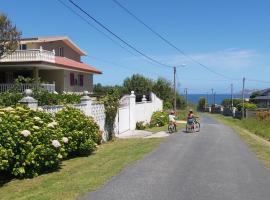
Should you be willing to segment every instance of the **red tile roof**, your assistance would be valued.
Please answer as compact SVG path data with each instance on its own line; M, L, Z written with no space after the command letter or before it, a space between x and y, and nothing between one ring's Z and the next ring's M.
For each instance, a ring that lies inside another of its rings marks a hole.
M95 68L84 63L79 62L63 57L55 56L55 64L59 65L64 68L68 68L70 69L82 71L87 72L98 74L102 74L103 73L99 70Z

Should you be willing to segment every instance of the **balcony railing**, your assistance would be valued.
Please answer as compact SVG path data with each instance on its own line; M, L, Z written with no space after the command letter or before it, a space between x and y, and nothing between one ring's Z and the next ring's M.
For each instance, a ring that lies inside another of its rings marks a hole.
M51 93L55 91L55 83L51 84L37 84L39 85L33 84L15 84L17 85L10 83L12 84L0 84L0 93L3 92L5 92L9 90L14 89L18 90L19 92L23 92L27 89L33 89L40 88L46 90Z
M0 62L17 62L34 61L45 61L54 63L55 61L55 53L54 51L50 51L44 50L41 48L39 49L20 50L17 50L12 53L8 55L4 55L0 60Z

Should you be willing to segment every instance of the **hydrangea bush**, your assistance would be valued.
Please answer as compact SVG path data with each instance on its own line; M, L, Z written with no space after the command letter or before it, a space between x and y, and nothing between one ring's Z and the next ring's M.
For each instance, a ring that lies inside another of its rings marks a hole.
M93 118L85 116L80 110L71 107L67 107L57 113L55 117L61 128L63 136L62 140L65 144L65 148L69 156L89 154L95 149L96 145L101 143L102 136L99 130L99 127L96 122L94 122Z
M59 140L61 136L56 130L48 127L47 125L52 122L52 117L48 114L18 107L16 109L8 108L0 110L0 170L17 177L30 177L35 176L44 171L53 169L57 167L65 152L63 148L59 147L54 147L52 144L52 140Z
M36 176L41 173L55 169L59 166L61 160L67 156L74 155L78 155L90 153L95 149L96 144L100 144L101 140L101 136L98 125L94 122L92 118L87 117L79 110L72 108L67 108L57 113L55 117L47 113L26 109L21 107L13 108L9 107L4 109L0 109L0 174L11 175L15 177L31 177Z

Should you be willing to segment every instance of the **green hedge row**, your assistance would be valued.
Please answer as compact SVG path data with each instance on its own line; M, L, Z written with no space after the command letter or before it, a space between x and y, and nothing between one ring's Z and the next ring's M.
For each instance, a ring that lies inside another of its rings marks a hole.
M0 174L10 175L16 177L31 177L39 175L41 173L58 168L62 159L72 156L88 154L94 150L97 144L100 144L102 137L98 125L94 122L92 118L86 116L80 111L74 108L67 107L57 113L54 117L49 114L20 107L14 108L9 107L0 110Z

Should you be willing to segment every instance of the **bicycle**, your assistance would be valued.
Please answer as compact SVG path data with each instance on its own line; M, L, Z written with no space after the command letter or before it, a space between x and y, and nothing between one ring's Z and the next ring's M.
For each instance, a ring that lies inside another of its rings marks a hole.
M176 126L173 122L169 122L168 129L168 131L170 134L177 131L176 128Z
M200 124L197 120L197 117L194 117L194 119L192 123L188 123L187 121L186 128L186 132L189 133L199 132L200 130Z

